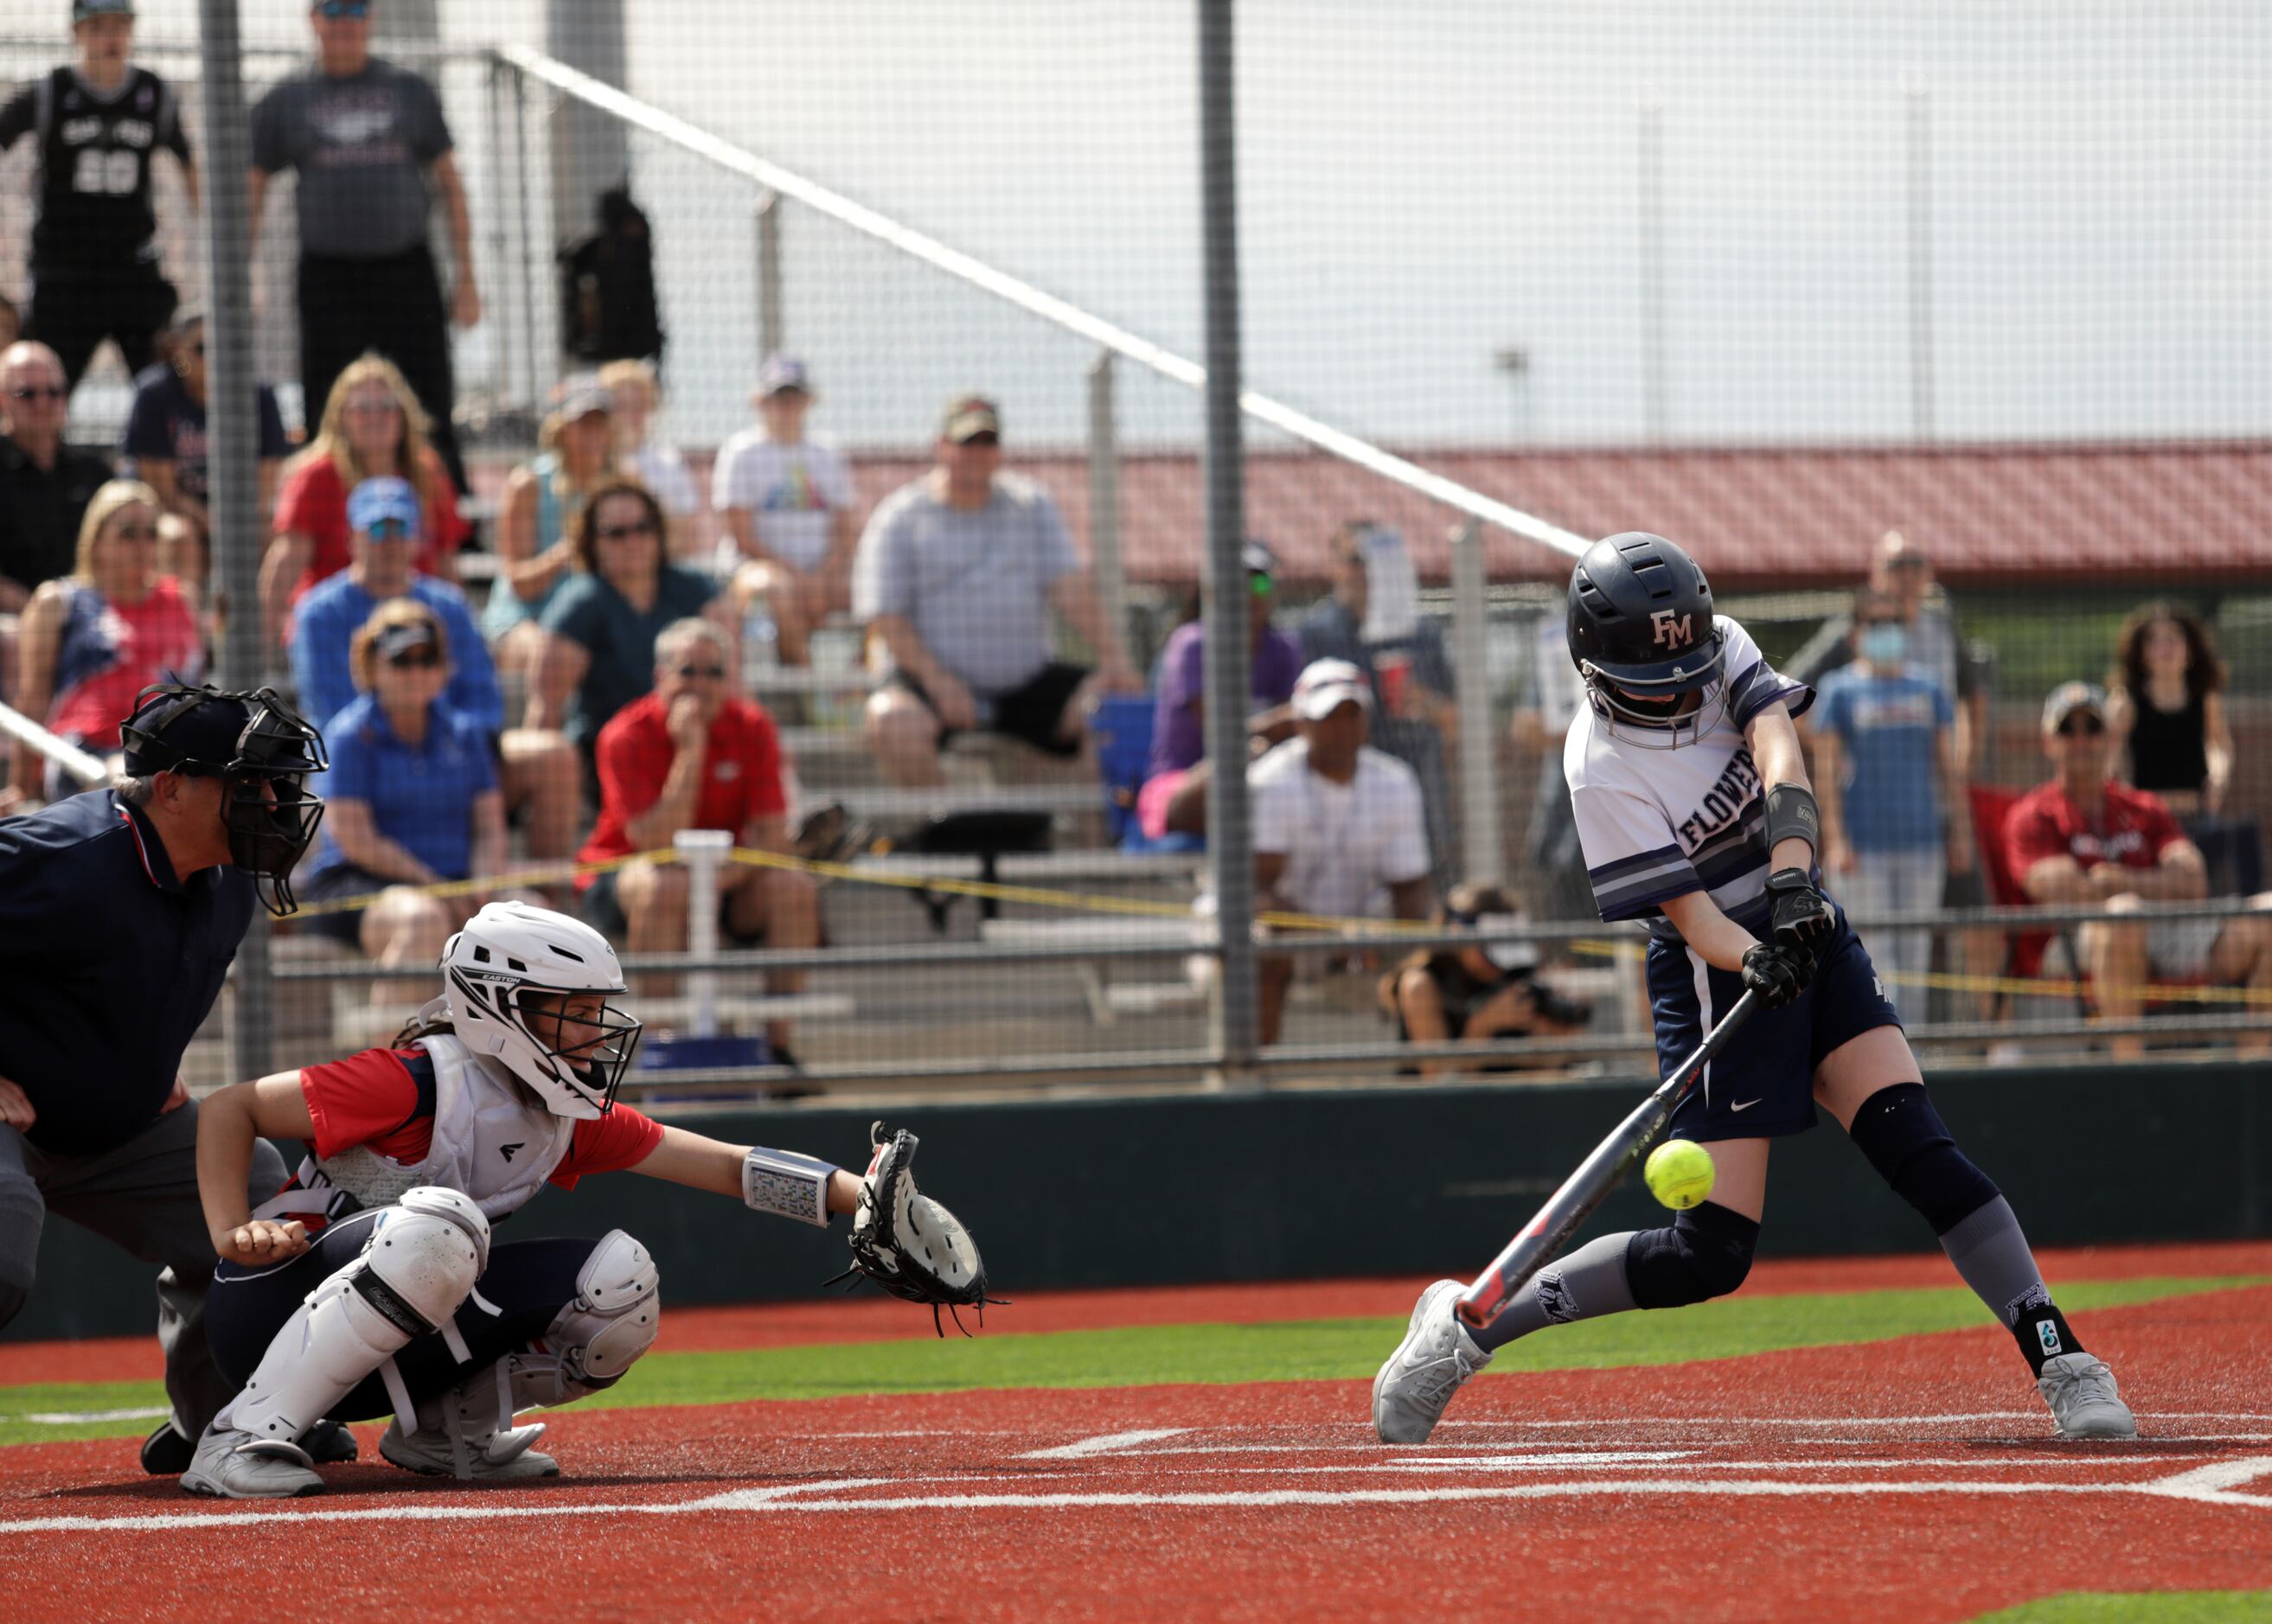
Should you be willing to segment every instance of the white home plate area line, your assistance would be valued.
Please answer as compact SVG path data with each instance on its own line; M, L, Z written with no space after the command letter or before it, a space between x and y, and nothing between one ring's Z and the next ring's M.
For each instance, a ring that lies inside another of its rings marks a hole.
M239 1529L270 1537L278 1524L501 1520L616 1514L667 1516L738 1512L835 1515L931 1510L1058 1510L1136 1508L1243 1509L1467 1503L1645 1494L1752 1498L1984 1497L2137 1494L2214 1506L2272 1509L2272 1495L2236 1493L2237 1486L2272 1473L2272 1456L2216 1464L2162 1479L2134 1483L1903 1481L1797 1483L1733 1477L1677 1479L1623 1478L1511 1484L1350 1488L1166 1491L946 1492L861 1495L848 1491L902 1489L904 1479L850 1479L737 1491L666 1505L559 1501L540 1505L504 1502L303 1510L303 1502L233 1512L0 1519L0 1536L38 1532L142 1532Z
M1192 1447L1145 1448L1202 1428L1148 1428L1100 1434L965 1470L841 1477L739 1489L662 1503L471 1491L462 1499L345 1506L302 1501L127 1516L0 1516L0 1542L11 1535L244 1529L268 1538L280 1524L466 1522L616 1514L649 1516L796 1512L815 1515L984 1510L1062 1511L1114 1508L1210 1509L1265 1512L1281 1509L1473 1503L1638 1495L1773 1499L2129 1494L2246 1510L2272 1510L2272 1494L2245 1491L2272 1474L2272 1454L2235 1456L2144 1479L2099 1475L2186 1457L2087 1446L2037 1457L1888 1457L1880 1451L1841 1459L1835 1452L1803 1460L1697 1459L1701 1449L1506 1451L1430 1456L1415 1450L1380 1451L1373 1461L1207 1466L1191 1461ZM1411 1482L1413 1472L1521 1473L1521 1482ZM1820 1480L1810 1474L1845 1471L1909 1472L1902 1479ZM1003 1470L1037 1458L1064 1462L1064 1471ZM1915 1473L1949 1469L1992 1471L1994 1476L1916 1477ZM1158 1486L1161 1479L1217 1479L1217 1484L1185 1489ZM1222 1478L1272 1478L1270 1486L1221 1486ZM1285 1479L1338 1476L1352 1481L1289 1486ZM1406 1480L1383 1485L1372 1475L1386 1470Z

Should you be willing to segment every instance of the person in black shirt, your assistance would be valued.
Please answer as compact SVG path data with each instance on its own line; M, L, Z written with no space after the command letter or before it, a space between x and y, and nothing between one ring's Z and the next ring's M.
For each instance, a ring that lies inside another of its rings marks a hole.
M186 1470L194 1438L233 1393L208 1350L202 1315L215 1257L200 1202L194 1160L198 1110L179 1075L183 1052L209 1014L265 883L272 912L292 906L286 876L311 838L323 806L303 785L327 765L319 736L268 689L245 695L169 685L146 690L124 729L126 775L115 786L73 796L32 816L0 821L0 1326L19 1313L34 1285L41 1232L49 1212L72 1220L163 1269L156 1282L171 1418L144 1446L145 1469L164 1475ZM282 1161L269 1150L256 1158L249 1191L261 1200L284 1183Z
M129 63L134 21L133 0L73 0L71 17L79 58L26 86L0 108L0 151L30 135L37 136L37 217L32 232L26 334L52 346L62 361L68 385L74 388L103 338L115 340L130 374L146 369L177 295L159 265L152 194L153 154L163 149L178 160L192 211L198 207L198 175L174 91L159 75Z
M1414 1042L1484 1042L1491 1039L1564 1035L1588 1024L1591 1008L1564 997L1536 977L1539 952L1532 942L1505 942L1416 951L1386 974L1379 986L1382 1005L1398 1022L1400 1040ZM1454 887L1435 917L1439 928L1511 929L1522 922L1513 901L1498 887L1470 883ZM1476 1066L1457 1059L1422 1062L1416 1069L1428 1076L1464 1070L1519 1069L1525 1062L1505 1059Z
M110 463L97 455L69 447L62 440L68 391L63 366L51 348L24 340L0 352L0 613L18 613L38 585L73 572L80 521L96 490L113 476Z

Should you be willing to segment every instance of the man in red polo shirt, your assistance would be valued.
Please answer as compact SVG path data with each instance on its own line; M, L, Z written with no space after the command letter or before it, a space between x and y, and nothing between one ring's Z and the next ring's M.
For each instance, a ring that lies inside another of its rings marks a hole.
M727 637L714 622L691 617L671 623L656 638L655 689L619 712L602 729L594 746L602 810L579 860L590 862L669 849L679 831L692 829L728 831L744 846L785 853L788 848L782 760L775 726L762 706L733 692ZM688 942L689 882L684 866L641 858L579 881L587 920L631 953L684 951ZM783 869L729 863L721 874L718 905L721 934L734 945L788 949L816 946L819 936L817 887L807 875ZM766 1033L778 1063L795 1064L786 1047L787 1024L772 1023ZM768 979L770 991L795 992L802 979L789 972Z
M2012 868L2031 899L2043 904L2102 905L2110 917L2135 913L2141 903L2196 900L2207 896L2206 868L2201 855L2158 797L2111 779L2105 695L2091 684L2071 681L2052 691L2041 718L2045 749L2058 775L2012 805L2004 832ZM2134 1020L2144 1007L2140 987L2160 980L2272 988L2272 920L2250 915L2223 920L2106 920L2083 926L2079 948L2102 1020ZM2110 1050L2119 1058L2137 1058L2144 1053L2141 1037L2112 1037ZM2261 1054L2272 1047L2272 1032L2251 1032L2240 1040L2243 1052Z

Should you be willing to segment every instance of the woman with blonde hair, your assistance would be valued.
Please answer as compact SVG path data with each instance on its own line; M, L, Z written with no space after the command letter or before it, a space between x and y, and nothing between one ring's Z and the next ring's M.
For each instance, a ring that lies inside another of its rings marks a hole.
M435 962L447 937L482 902L481 897L436 898L422 887L503 874L508 852L504 801L488 740L480 724L443 698L452 674L447 631L440 616L415 598L398 597L381 603L353 636L349 659L358 697L325 726L333 766L325 782L326 819L303 890L307 929L355 945L383 965ZM332 912L312 905L349 897L371 897L362 908ZM391 1002L398 991L384 981L373 983L373 1002Z
M649 436L649 428L661 406L660 381L654 367L642 359L612 361L599 369L597 381L607 391L614 407L617 432L617 466L652 491L663 509L670 528L669 555L675 560L699 566L709 540L699 526L706 505L696 479L677 447Z
M18 630L17 709L96 755L118 749L120 725L134 710L136 696L149 684L169 681L194 683L201 679L206 659L194 610L176 578L158 573L160 500L155 491L139 481L115 480L99 487L82 518L73 573L40 585L24 610ZM56 798L71 789L50 778L49 764L27 747L18 747L13 782L20 790Z
M564 383L559 403L541 425L539 457L512 471L504 488L496 534L498 572L483 612L482 629L501 667L526 671L542 641L535 623L577 565L570 535L593 490L615 477L615 403L596 380L586 375Z
M329 393L317 434L285 472L273 519L273 534L261 570L260 593L264 628L273 643L286 637L291 606L309 589L348 563L347 498L355 487L368 478L391 475L408 480L418 493L425 519L415 566L420 572L453 582L455 552L470 533L444 464L429 442L429 421L400 370L383 356L368 352L340 374Z

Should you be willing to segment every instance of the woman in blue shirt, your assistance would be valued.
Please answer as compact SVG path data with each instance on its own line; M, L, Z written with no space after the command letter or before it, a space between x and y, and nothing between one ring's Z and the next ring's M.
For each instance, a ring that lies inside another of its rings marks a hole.
M503 803L487 739L476 720L448 706L441 697L451 675L446 632L430 607L413 598L395 598L380 605L354 636L350 659L358 697L328 724L332 768L325 784L329 811L304 890L307 928L356 945L382 965L437 962L446 939L484 899L480 897L437 898L416 888L503 872L508 847ZM356 896L372 898L361 909L325 910L319 905ZM373 985L373 1002L394 1002L399 996L384 980Z

